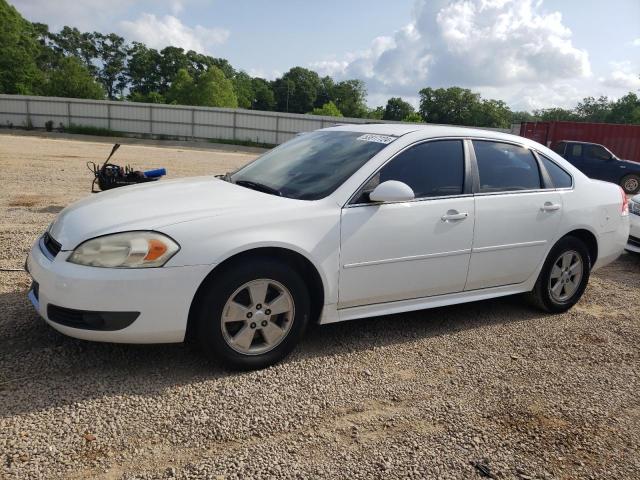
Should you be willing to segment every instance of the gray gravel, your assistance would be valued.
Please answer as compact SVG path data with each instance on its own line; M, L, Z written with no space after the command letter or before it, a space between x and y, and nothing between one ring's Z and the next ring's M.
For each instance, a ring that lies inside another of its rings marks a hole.
M63 337L39 320L24 297L29 284L26 274L0 272L0 478L100 478L119 479L192 478L482 478L482 470L495 478L593 478L640 479L640 326L631 306L640 305L640 256L624 255L614 264L594 274L583 300L569 313L553 317L531 308L516 297L312 328L302 345L283 363L260 372L228 373L184 345L148 346L96 344ZM29 244L53 217L46 205L64 205L87 191L79 161L54 159L78 150L94 148L98 158L105 146L37 139L7 141L0 135L0 267L20 267ZM47 159L75 172L69 180L55 173L44 178L56 188L30 206L9 206L19 199L43 193L28 181L20 183L19 169L35 168ZM151 163L185 174L206 173L228 165L210 164L188 152L154 148ZM24 167L12 162L23 151ZM3 190L10 176L11 191Z

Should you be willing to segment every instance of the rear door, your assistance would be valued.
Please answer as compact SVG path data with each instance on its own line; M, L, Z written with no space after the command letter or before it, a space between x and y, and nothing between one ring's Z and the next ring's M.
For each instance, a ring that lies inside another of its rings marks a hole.
M562 196L552 188L546 188L548 179L539 166L538 160L528 148L515 144L491 141L473 140L473 145L478 169L479 187L475 197L476 221L473 246L467 282L465 290L474 290L524 282L532 275L543 260L550 243L556 237L562 215Z

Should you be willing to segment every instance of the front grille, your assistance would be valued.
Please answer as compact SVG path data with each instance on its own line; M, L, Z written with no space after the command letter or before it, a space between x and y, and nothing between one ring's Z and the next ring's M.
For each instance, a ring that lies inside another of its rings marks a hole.
M640 248L640 238L634 236L630 236L628 240L628 244L632 245L632 246Z
M51 256L54 257L60 252L61 248L61 244L51 237L49 233L45 232L43 236L43 244L46 249Z

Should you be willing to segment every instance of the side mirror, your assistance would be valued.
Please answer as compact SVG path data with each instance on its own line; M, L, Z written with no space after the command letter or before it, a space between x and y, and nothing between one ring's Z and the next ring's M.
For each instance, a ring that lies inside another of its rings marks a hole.
M406 184L402 182L393 180L388 180L378 185L369 195L369 199L373 202L393 202L413 200L415 197L413 190Z

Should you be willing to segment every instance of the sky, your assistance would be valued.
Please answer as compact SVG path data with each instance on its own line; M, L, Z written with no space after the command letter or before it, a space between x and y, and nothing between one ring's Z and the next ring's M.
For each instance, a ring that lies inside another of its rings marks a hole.
M156 48L173 45L228 59L235 68L269 79L276 78L293 66L304 66L336 79L359 78L366 82L369 106L384 105L389 97L400 96L417 106L420 88L459 86L480 92L484 97L504 100L512 109L525 110L553 107L572 107L585 96L618 98L630 91L640 93L640 0L328 0L309 2L290 0L109 0L9 0L28 20L46 23L53 32L68 24L85 31L113 32Z

